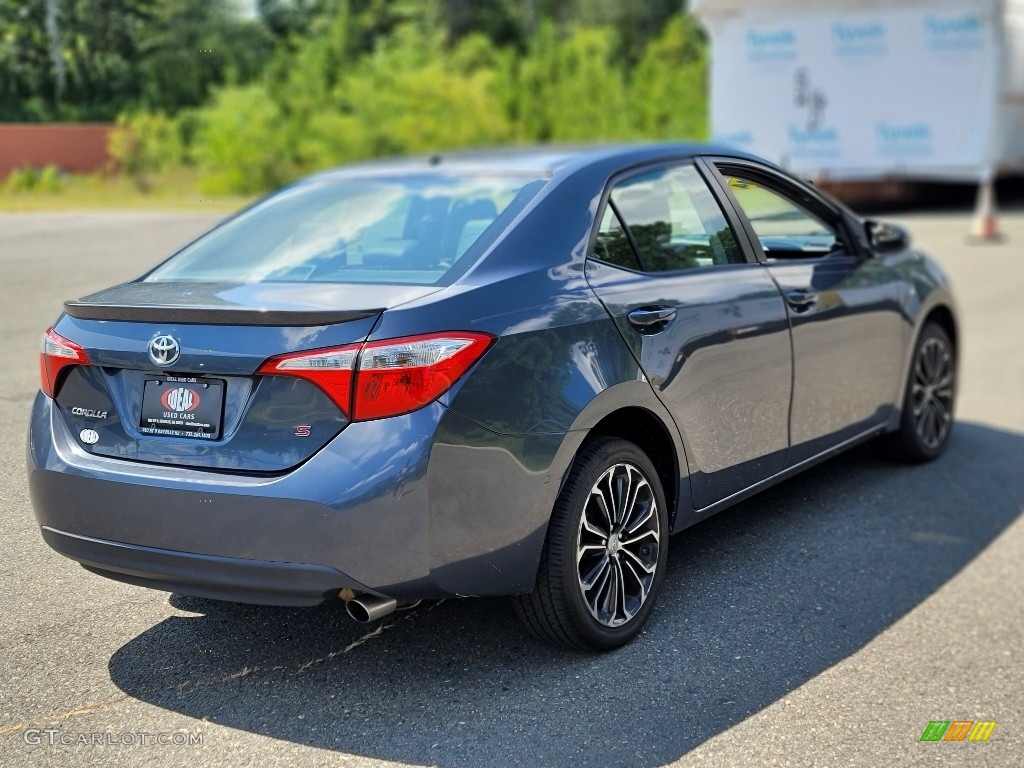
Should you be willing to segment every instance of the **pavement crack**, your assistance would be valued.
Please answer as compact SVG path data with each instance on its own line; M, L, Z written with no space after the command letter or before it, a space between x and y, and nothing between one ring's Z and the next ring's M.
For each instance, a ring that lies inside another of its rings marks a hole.
M70 718L95 712L121 702L132 697L131 694L124 693L120 695L104 701L90 704L81 705L61 713L39 720L22 722L0 727L0 736L31 728L40 727L46 725L53 725Z
M77 706L69 710L36 720L19 722L0 727L0 736L13 733L27 729L53 725L74 717L93 713L115 705L129 699L138 699L163 693L192 691L220 685L261 673L269 673L289 669L287 665L276 665L271 667L245 666L241 669L210 679L189 680L173 685L149 689L133 694L125 693L100 702ZM288 676L295 677L302 674L312 667L332 660L348 653L372 639L381 636L384 631L395 626L397 622L380 625L360 637L353 640L340 650L330 652L321 657L315 658L293 667ZM418 612L414 610L401 618L400 622L412 619Z
M391 628L395 624L381 624L373 630L354 640L341 650L330 652L322 657L313 659L302 664L290 675L293 677L297 676L314 666L323 663L345 654L373 638L379 636L387 629Z

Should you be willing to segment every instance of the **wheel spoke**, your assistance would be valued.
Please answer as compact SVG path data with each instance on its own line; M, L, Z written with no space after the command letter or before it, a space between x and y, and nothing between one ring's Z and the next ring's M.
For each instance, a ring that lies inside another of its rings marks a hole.
M625 560L620 561L624 574L628 573L630 577L636 584L639 589L639 603L642 604L649 594L650 586L653 581L649 572L645 570L643 574L637 571L636 567L631 561Z
M608 582L610 571L610 558L606 556L590 571L587 578L581 580L581 585L587 591L591 592L595 597L593 604L596 608L596 603L600 596L601 591Z
M936 387L942 385L952 383L951 360L950 354L946 353L941 357L940 362L931 383Z
M625 624L630 621L636 611L631 611L626 603L626 575L623 571L623 561L615 557L615 614L612 620L615 624Z
M922 348L921 361L921 369L923 378L926 383L931 381L933 373L932 368L932 357L930 344Z
M657 531L653 530L647 530L629 539L621 539L620 542L624 549L648 537L652 537L656 543L660 540Z
M941 413L937 403L933 399L931 405L931 430L930 434L934 445L939 441L942 429L942 424Z
M613 475L613 503L615 512L615 516L613 522L615 527L618 527L623 521L627 512L629 500L631 484L631 478L627 467L627 472Z
M621 522L621 526L623 531L629 528L631 520L633 517L637 499L641 489L646 483L641 476L637 482L633 483L632 478L632 470L627 466L627 476L629 476L629 489L625 503L623 507L623 512Z
M607 539L610 534L610 531L601 529L590 520L585 511L582 523L583 526L586 531L603 539Z
M600 482L591 490L591 498L595 498L602 514L607 522L607 526L606 530L610 532L614 525L612 515L602 489L598 487Z
M930 367L931 381L934 381L938 375L942 360L945 353L943 346L936 340L933 339L930 348Z
M929 446L934 445L937 429L934 409L930 401L926 413L924 439Z
M627 535L632 533L645 524L649 518L652 498L649 485L642 477L635 487L627 514L624 520L620 533Z
M580 580L581 587L585 590L589 590L593 589L596 583L604 577L606 577L610 558L605 554L588 572L585 576L581 575Z
M927 401L926 401L919 414L915 413L917 417L917 423L916 430L919 436L923 439L925 439L927 422L929 414L929 410L927 407Z
M653 574L656 569L656 562L648 566L630 550L623 548L622 553L626 555L629 559L624 562L632 567L631 562L635 562L646 574Z
M600 601L602 609L600 613L603 613L609 623L614 624L615 619L616 605L618 594L618 573L611 560L607 571L608 577L601 589L601 594L604 598Z

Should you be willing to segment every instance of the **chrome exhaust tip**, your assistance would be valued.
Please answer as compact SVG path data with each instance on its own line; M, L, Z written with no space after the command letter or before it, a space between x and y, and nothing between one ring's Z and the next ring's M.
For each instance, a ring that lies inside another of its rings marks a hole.
M397 600L393 598L374 597L369 595L364 595L346 601L345 606L348 615L354 620L360 623L369 623L381 619L395 610L397 606Z

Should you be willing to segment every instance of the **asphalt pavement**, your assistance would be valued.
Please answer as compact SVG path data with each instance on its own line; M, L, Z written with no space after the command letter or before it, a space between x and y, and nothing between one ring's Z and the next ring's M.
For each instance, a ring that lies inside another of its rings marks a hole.
M43 545L30 509L24 469L26 420L38 385L38 336L59 314L62 301L133 277L217 220L213 215L145 213L0 214L0 543L0 766L148 765L153 766L583 766L1021 766L1024 762L1024 261L1024 212L1002 216L1003 244L968 245L969 213L897 216L949 272L960 301L963 349L958 422L948 452L933 464L909 467L884 463L868 445L820 466L673 538L664 592L646 630L632 645L608 655L582 655L546 647L524 633L506 600L475 599L426 604L369 626L353 623L337 605L297 610L228 604L136 588L93 576ZM990 720L998 722L987 743L920 742L921 733L932 720Z

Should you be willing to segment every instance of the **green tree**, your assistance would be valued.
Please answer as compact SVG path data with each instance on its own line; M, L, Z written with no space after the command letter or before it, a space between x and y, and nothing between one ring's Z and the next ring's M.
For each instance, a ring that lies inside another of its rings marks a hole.
M692 16L680 14L672 18L658 37L649 43L638 65L631 74L630 108L637 119L638 134L651 139L677 139L706 140L708 132L708 55L706 39Z
M517 80L511 90L517 95L512 110L520 138L531 141L572 141L619 138L629 136L629 112L627 108L623 68L615 59L616 39L612 28L582 28L564 37L551 22L543 22L516 72L509 73Z
M135 36L138 46L138 62L135 69L138 85L137 102L144 108L174 113L183 108L198 105L206 101L213 87L224 83L246 83L258 77L272 48L271 37L260 23L238 19L229 0L158 0L145 23L139 26Z
M203 190L214 193L232 192L255 193L269 190L287 181L294 173L291 163L292 154L286 134L280 130L283 118L280 108L268 98L263 88L255 84L242 87L227 88L217 92L212 105L201 113L195 148L196 161L203 170Z
M260 75L273 40L261 23L238 18L231 0L60 0L57 22L59 57L66 75L66 86L59 90L47 27L46 0L16 2L0 2L0 120L113 119L119 112L141 108L170 112L205 102L214 86L231 82L244 83Z

